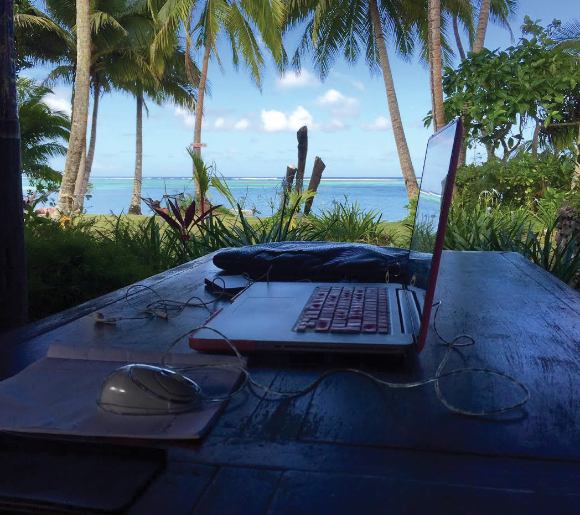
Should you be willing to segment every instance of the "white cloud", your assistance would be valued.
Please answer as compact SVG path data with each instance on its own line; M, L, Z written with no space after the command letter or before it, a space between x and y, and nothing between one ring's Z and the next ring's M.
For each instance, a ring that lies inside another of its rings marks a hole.
M388 131L391 127L391 122L386 117L382 116L378 116L372 123L368 124L361 123L360 125L363 130L368 131Z
M349 127L339 120L335 119L328 123L318 125L317 129L323 132L335 132L348 129Z
M234 128L235 130L240 131L246 131L250 126L250 124L248 120L244 118L241 119L235 123Z
M285 114L282 112L274 110L262 110L261 114L261 118L263 125L264 130L267 132L280 132L288 129L288 121Z
M58 95L53 93L49 93L43 97L43 102L47 105L53 110L64 112L70 116L72 111L71 106L70 100Z
M251 128L250 122L245 118L238 119L230 117L218 117L213 123L213 125L208 125L207 130L223 131L245 131Z
M309 86L318 85L319 83L318 79L312 73L305 69L302 69L300 73L294 72L294 71L285 73L285 74L278 78L276 86L279 89L286 89L299 88Z
M310 128L314 127L313 117L306 109L299 105L288 117L286 114L280 111L272 110L262 110L261 114L261 118L263 126L263 131L268 132L296 131L301 127L305 125Z
M346 96L334 89L330 89L325 94L318 97L315 103L318 105L330 108L330 112L333 117L357 117L359 110L359 99Z
M174 112L175 116L182 118L183 122L184 128L191 129L195 126L195 118L193 113L178 106L174 108Z
M363 82L355 79L351 76L346 74L343 74L338 72L332 71L331 73L332 75L349 84L353 87L360 90L360 91L365 93L366 89Z
M307 126L310 131L317 132L336 132L350 128L338 119L334 119L327 123L316 123L310 113L302 106L298 106L293 112L288 115L280 111L272 110L262 110L261 116L262 122L262 130L269 133L282 132L294 132L303 126Z

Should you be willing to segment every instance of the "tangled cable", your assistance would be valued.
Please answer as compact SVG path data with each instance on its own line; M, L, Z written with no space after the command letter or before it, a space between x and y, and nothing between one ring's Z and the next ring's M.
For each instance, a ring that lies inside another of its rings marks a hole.
M442 302L432 305L436 308L433 321L435 334L448 347L433 377L413 382L399 383L382 380L367 372L351 368L338 368L324 372L307 387L296 391L277 391L254 380L244 359L234 343L222 332L205 324L190 330L176 338L168 347L162 356L161 365L166 368L183 374L200 370L217 369L227 369L239 372L244 376L235 390L223 396L207 396L201 391L205 401L220 402L234 398L248 385L275 397L267 400L280 400L298 397L313 391L327 378L336 374L353 374L362 376L383 387L402 389L423 386L433 383L438 400L449 410L458 414L477 417L504 413L523 406L530 399L530 392L524 384L505 373L488 369L471 367L458 369L444 373L443 371L453 351L460 347L472 346L476 343L472 336L465 334L459 335L449 342L440 333L437 327L437 319ZM523 392L520 400L510 405L490 410L472 411L453 406L444 396L440 387L440 380L466 373L481 373L504 378L516 385ZM211 314L208 306L217 302L225 295L225 284L223 280L222 290L215 299L206 302L197 296L192 296L186 302L164 299L152 288L144 285L134 285L125 292L125 302L144 316L117 318L104 318L103 313L95 313L94 317L97 322L112 322L125 319L143 319L157 316L168 320L177 317L188 307L203 307ZM209 330L219 335L229 346L240 362L236 364L211 364L178 366L167 363L167 358L175 346L186 336L201 329ZM158 299L142 308L134 305L129 299L130 292L137 288L142 288L153 292ZM271 266L267 273L258 279L269 278ZM253 281L247 276L250 285ZM460 343L462 339L468 340Z
M385 381L359 369L341 368L330 370L323 373L306 388L295 391L280 391L272 389L254 380L241 354L233 342L223 332L206 325L200 326L175 339L165 352L162 358L162 365L175 371L185 372L207 368L227 368L241 371L244 375L242 382L234 391L224 397L215 397L207 400L221 401L231 399L237 395L249 384L253 387L275 396L280 400L298 397L306 394L316 389L324 380L333 375L347 373L363 376L379 385L391 388L413 388L434 383L437 398L446 408L455 413L470 416L482 416L505 413L524 405L530 399L530 392L524 384L509 375L493 370L481 368L465 368L443 373L444 368L448 361L451 354L455 348L475 345L475 340L470 335L459 335L451 341L444 340L436 328L436 321L441 302L435 304L434 326L437 336L447 344L447 350L437 369L434 377L414 382L398 383ZM440 388L439 381L445 378L469 372L474 373L485 373L507 379L520 388L523 393L522 398L516 403L496 409L477 411L465 410L452 405L444 396ZM239 365L208 365L177 367L170 365L166 362L166 357L182 338L201 329L207 329L219 335L225 340L239 360ZM461 338L469 341L464 343L457 343Z

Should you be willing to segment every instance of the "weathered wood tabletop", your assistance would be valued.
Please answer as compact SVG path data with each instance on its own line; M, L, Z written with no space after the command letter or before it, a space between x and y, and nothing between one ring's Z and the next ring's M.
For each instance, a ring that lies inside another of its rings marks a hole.
M475 337L476 345L455 351L446 370L469 367L488 368L509 374L526 385L532 396L527 404L514 412L478 419L452 414L438 401L433 385L403 390L382 389L361 376L333 375L312 392L296 399L277 401L265 400L262 394L245 391L231 401L206 438L192 446L167 447L167 467L134 502L128 513L215 514L348 514L421 513L440 514L539 513L580 513L580 294L514 253L445 252L435 299L443 301L437 322L440 333L449 340L463 332ZM134 346L162 350L178 335L202 323L208 315L202 308L192 308L174 320L130 320L113 326L97 325L89 315L98 309L108 316L134 315L124 299L123 289L0 338L0 379L9 377L44 355L50 343L58 341L100 346ZM323 371L338 366L356 366L392 381L408 381L432 377L446 350L431 328L423 354L404 358L335 358L303 361L303 356L251 357L249 364L255 379L276 389L291 390L303 389ZM514 402L521 393L512 383L474 373L441 380L442 393L455 404L471 410ZM195 294L207 301L214 297L204 287L203 279L217 271L208 256L144 281L164 297L183 301ZM155 299L151 292L142 291L132 296L133 303L143 305ZM188 349L185 338L180 349Z

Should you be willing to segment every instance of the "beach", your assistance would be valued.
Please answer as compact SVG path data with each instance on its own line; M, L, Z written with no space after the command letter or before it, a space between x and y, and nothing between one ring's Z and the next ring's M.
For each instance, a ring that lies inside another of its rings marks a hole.
M383 220L395 221L403 218L408 214L404 207L408 202L403 178L369 178L323 178L313 204L313 212L318 213L322 209L331 209L337 201L344 203L346 195L349 202L357 202L363 210L377 210L382 214ZM272 178L230 177L226 181L236 199L244 209L256 208L260 216L270 216L279 205L282 178ZM91 179L90 198L85 201L85 211L90 214L121 214L127 212L132 195L133 179L121 177L96 177ZM193 195L193 183L191 177L143 177L142 196L156 200L162 200L163 195L183 193ZM210 188L210 199L213 204L221 204L230 207L226 200L215 189ZM23 189L26 194L29 189L28 181L23 178ZM142 214L151 214L146 205L142 204ZM305 178L304 183L308 185L309 178ZM50 200L56 200L56 194Z

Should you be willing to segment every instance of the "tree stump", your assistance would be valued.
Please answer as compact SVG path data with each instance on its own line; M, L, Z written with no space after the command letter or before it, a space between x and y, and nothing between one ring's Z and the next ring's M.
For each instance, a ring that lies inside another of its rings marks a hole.
M306 159L307 155L308 145L308 131L306 126L302 126L297 132L298 146L298 164L296 174L296 181L295 190L298 194L302 193Z
M311 177L308 188L309 191L313 192L317 192L318 187L320 183L322 174L326 166L322 159L316 156ZM312 197L307 199L305 205L304 210L304 214L309 214L311 210L312 204L314 199Z
M296 173L296 166L292 165L288 165L287 168L285 177L283 180L282 187L283 189L281 201L281 208L283 207L287 200L292 189L293 184Z

